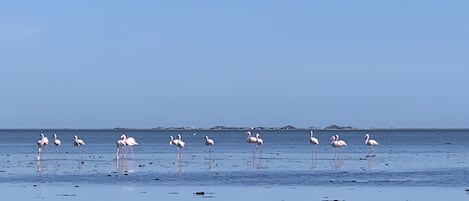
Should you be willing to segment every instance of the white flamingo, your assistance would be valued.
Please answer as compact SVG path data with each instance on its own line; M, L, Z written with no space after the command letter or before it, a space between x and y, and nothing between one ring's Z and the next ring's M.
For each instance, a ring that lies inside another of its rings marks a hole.
M330 143L332 147L336 147L336 137L335 136L331 136L330 141L331 139L331 143Z
M246 132L246 133L248 136L246 140L247 140L247 143L252 143L250 144L254 143L257 143L257 141L256 137L252 136L252 133L249 131Z
M336 167L343 167L344 157L342 153L343 147L347 146L347 145L344 140L340 140L338 135L336 135L331 137L331 146L335 148L340 148L340 151L338 156L337 153L337 149L335 149L335 159L334 159L336 163Z
M258 133L256 133L256 143L258 147L261 147L263 144L263 140L264 139L260 138L260 134Z
M257 146L262 146L264 144L264 140L262 140L261 135L258 133L256 133L256 142Z
M39 161L41 158L42 157L43 149L45 145L44 140L43 142L43 137L41 139L37 141L38 153L37 160ZM41 132L41 136L43 136L43 135Z
M331 146L335 148L341 148L347 146L346 142L342 140L339 140L339 139L338 135L334 135L336 136L332 136L331 139Z
M74 146L78 147L79 151L82 152L82 146L86 144L85 143L84 140L78 138L77 135L75 135L73 136L74 142Z
M41 139L43 143L43 150L42 148L41 152L45 152L43 151L47 152L47 145L49 144L49 140L48 139L45 135L44 133L39 134L41 135Z
M249 131L248 131L246 132L247 136L246 142L250 144L253 144L253 149L252 147L253 156L256 150L257 151L255 147L257 143L257 138L251 135L253 134Z
M178 153L181 154L182 150L185 146L185 143L182 139L181 135L179 133L177 136L178 143L177 145L178 149Z
M313 131L310 131L310 144L315 145L319 144L319 143L318 139L313 136Z
M211 148L214 144L214 140L209 138L208 136L205 136L205 145L209 147L209 152L211 152Z
M253 156L255 159L255 153L259 151L259 160L261 159L261 155L263 151L263 145L264 143L262 138L261 138L259 133L256 133L256 149Z
M347 146L347 144L344 140L340 140L340 138L338 134L336 134L335 137L335 139L337 147L343 147Z
M180 138L182 138L181 135L178 134L175 140L172 135L171 137L170 135L170 140L169 144L178 147L178 152L176 153L180 156L181 153L183 148L184 148L185 144L185 142Z
M53 134L54 140L54 144L56 148L56 151L59 152L60 152L60 148L59 150L61 144L61 140L57 137L56 133Z
M119 158L119 152L121 151L122 147L126 146L125 145L125 142L123 138L122 137L121 135L121 139L117 140L116 143L117 150L116 151L116 155L114 159L114 160L118 160Z
M179 140L173 138L175 137L171 136L170 135L170 140L169 144L172 145L177 146L177 145L179 141Z
M132 154L133 156L134 154L132 146L137 145L138 145L137 141L132 137L127 137L124 133L123 135L122 133L121 138L125 143L125 146L129 148L130 148L130 150Z
M46 146L47 144L48 146L49 141L47 137L42 133L41 134L42 140Z
M209 138L208 136L205 136L205 142L206 146L213 146L214 144L214 140Z
M369 134L366 134L365 137L365 144L369 146L370 148L370 153L374 152L373 151L373 147L375 146L378 146L379 144L376 140L372 139L371 140Z

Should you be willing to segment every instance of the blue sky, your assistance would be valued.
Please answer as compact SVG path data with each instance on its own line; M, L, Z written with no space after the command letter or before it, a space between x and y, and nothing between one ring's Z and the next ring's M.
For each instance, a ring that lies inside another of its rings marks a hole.
M0 128L91 128L181 126L208 127L217 125L240 126L280 126L291 124L300 127L322 127L334 124L361 127L426 127L430 128L469 127L469 95L466 90L469 85L469 3L465 1L240 1L216 1L0 1Z

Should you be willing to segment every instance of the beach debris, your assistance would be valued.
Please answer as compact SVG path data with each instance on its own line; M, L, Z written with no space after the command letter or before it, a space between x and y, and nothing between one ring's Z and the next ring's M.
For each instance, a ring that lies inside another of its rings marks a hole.
M210 193L202 191L197 192L193 193L198 196L201 196L203 198L214 198L213 194L215 193ZM211 194L213 195L208 195Z
M205 192L201 191L202 192L195 192L196 195L205 195Z

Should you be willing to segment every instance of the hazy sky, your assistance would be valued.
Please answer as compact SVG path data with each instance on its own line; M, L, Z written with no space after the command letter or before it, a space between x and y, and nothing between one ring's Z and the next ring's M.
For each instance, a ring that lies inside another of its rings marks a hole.
M299 127L338 125L351 125L357 127L469 127L469 1L434 1L430 0L402 1L275 1L271 0L261 1L133 1L30 1L0 1L0 128L91 128L181 126L208 127L217 125L238 126L283 126L289 124Z

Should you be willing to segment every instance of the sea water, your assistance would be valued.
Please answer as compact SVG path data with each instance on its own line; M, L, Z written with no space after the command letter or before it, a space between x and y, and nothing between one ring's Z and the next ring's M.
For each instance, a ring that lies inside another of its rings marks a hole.
M52 130L1 130L0 135L0 184L24 184L37 183L78 185L83 184L103 185L124 184L134 186L223 186L227 187L254 186L372 186L400 186L419 187L423 186L458 187L469 186L469 153L469 131L464 130L318 130L313 132L320 143L314 146L309 143L309 130L254 130L253 133L259 133L264 141L263 146L259 148L246 142L247 134L242 130L126 130L124 134L135 138L139 144L133 147L133 151L127 150L125 158L121 156L119 160L114 160L116 152L116 142L124 131L116 130L55 130L62 143L59 149L53 146ZM177 147L169 145L169 136L181 135L186 144L180 155L177 154ZM42 131L51 141L38 161L37 144ZM349 144L341 149L330 146L330 137L337 134ZM381 144L372 151L365 143L364 136L367 132ZM73 145L73 135L78 136L86 142L82 152ZM206 135L215 140L215 145L209 148L203 143Z

